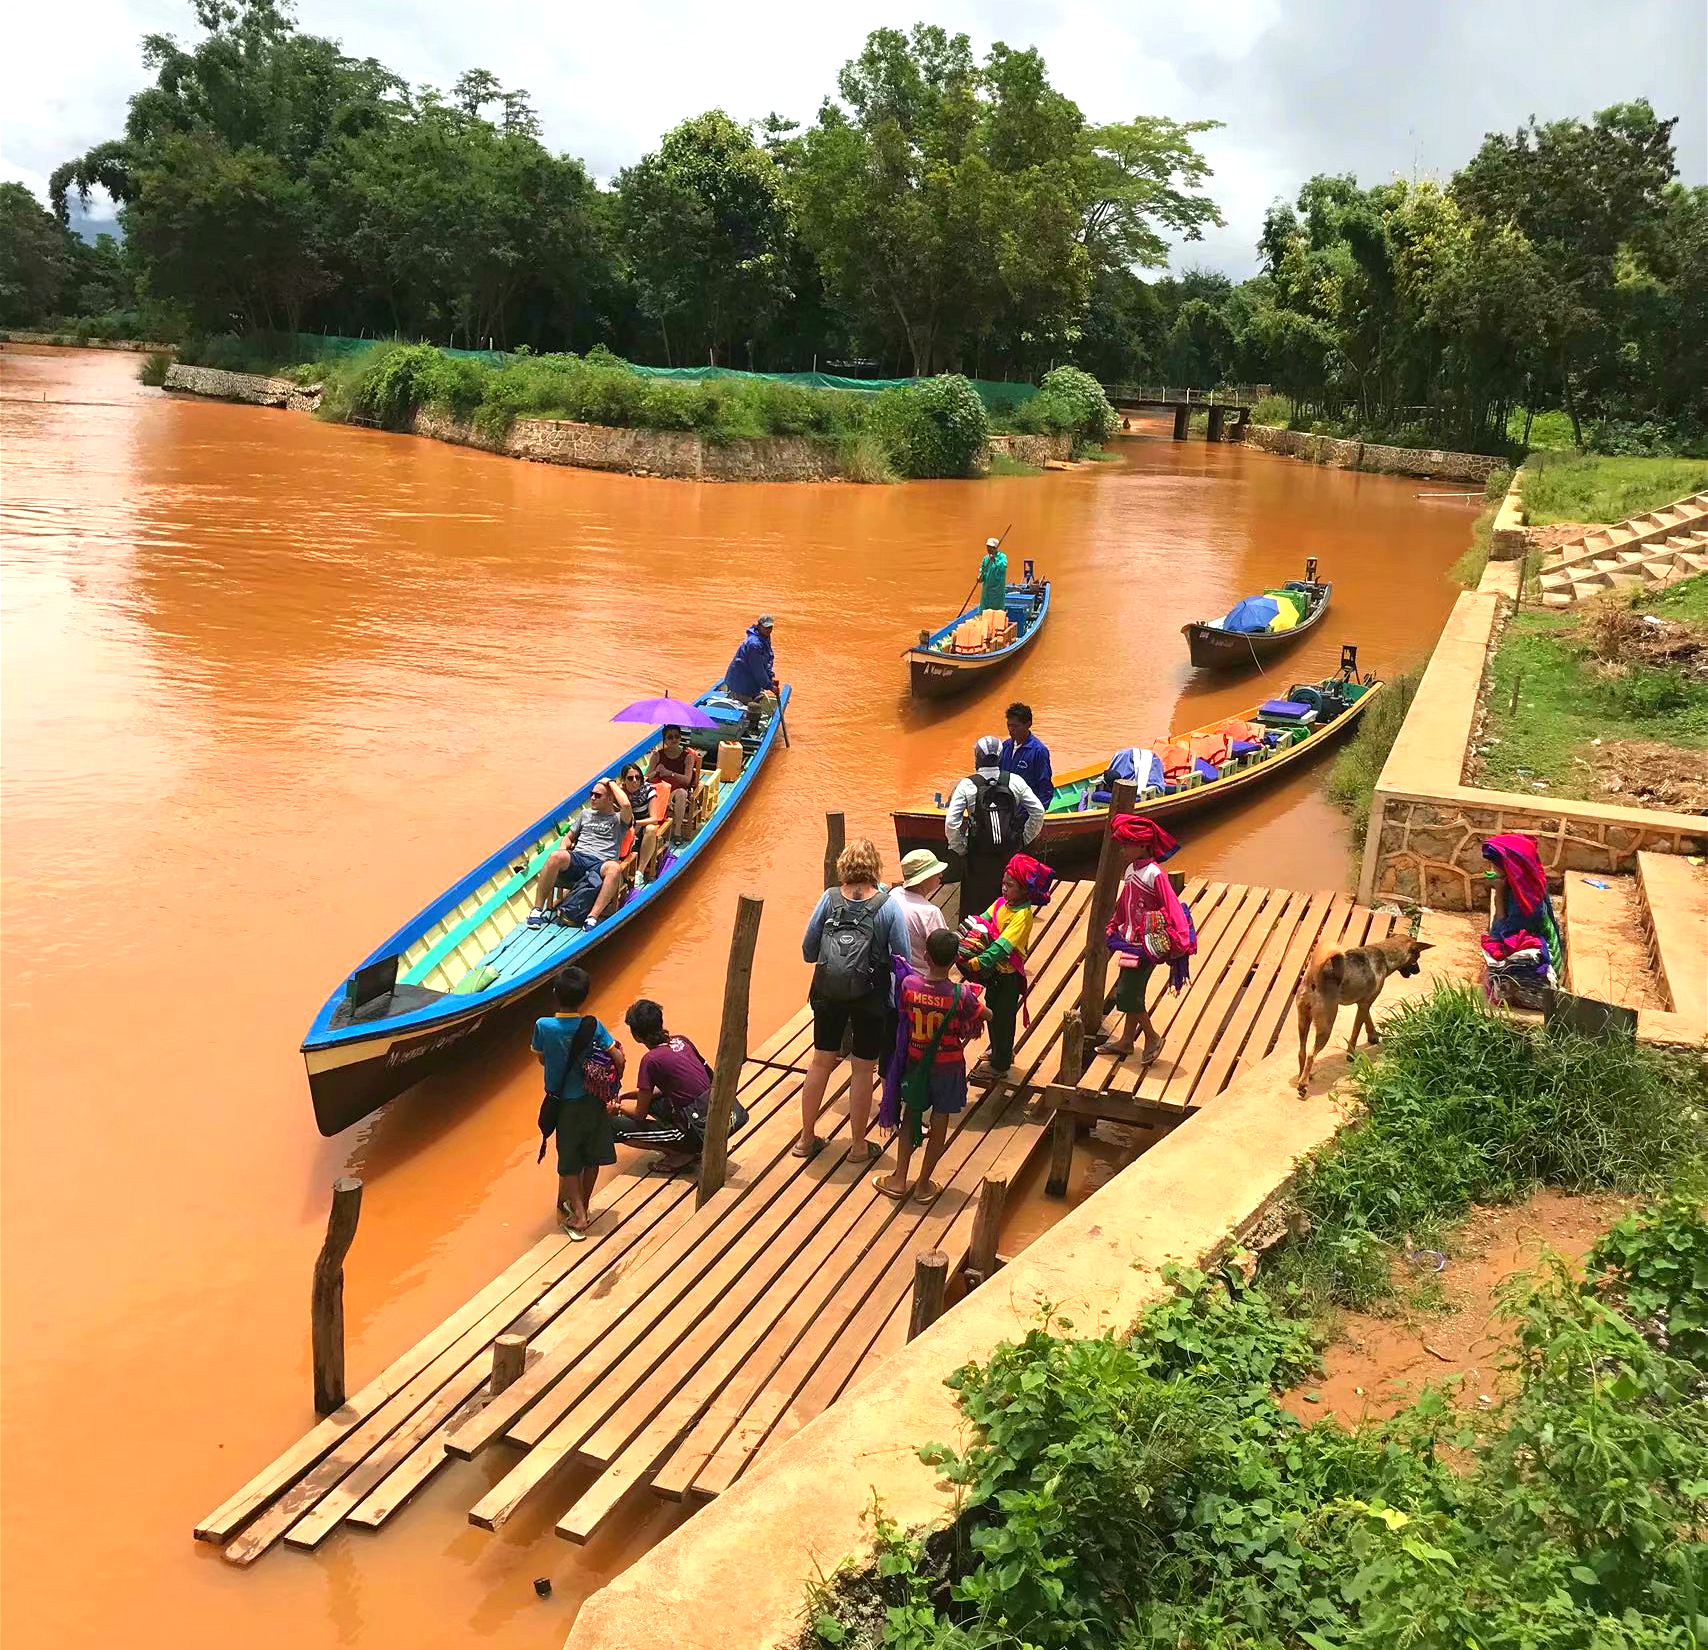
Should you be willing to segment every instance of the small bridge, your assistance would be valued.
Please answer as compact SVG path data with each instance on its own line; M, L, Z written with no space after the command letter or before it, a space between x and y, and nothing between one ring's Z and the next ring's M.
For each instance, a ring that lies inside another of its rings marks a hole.
M1108 384L1102 386L1109 400L1120 412L1170 410L1173 414L1173 439L1187 440L1192 412L1202 409L1208 414L1207 439L1213 442L1242 438L1255 402L1271 392L1268 385L1244 385L1212 390L1158 385ZM1234 414L1230 429L1229 414Z

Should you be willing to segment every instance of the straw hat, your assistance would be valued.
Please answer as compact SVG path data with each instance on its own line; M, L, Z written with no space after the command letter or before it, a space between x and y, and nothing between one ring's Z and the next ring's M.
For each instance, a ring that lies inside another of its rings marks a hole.
M947 863L926 849L918 849L907 853L901 860L902 883L904 887L911 888L948 869Z

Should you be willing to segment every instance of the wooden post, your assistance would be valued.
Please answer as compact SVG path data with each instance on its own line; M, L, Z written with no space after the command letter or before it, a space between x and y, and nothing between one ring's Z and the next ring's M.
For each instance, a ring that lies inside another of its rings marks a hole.
M746 894L739 896L732 938L722 1017L707 1118L696 1207L700 1207L723 1186L726 1177L729 1122L747 1051L749 997L755 947L763 905L762 899Z
M311 1336L315 1411L323 1417L342 1407L346 1399L343 1304L343 1263L356 1235L362 1196L362 1181L342 1176L333 1183L333 1196L323 1245L315 1265L311 1296Z
M1046 1190L1047 1195L1060 1198L1067 1196L1077 1121L1072 1111L1059 1107L1052 1117L1050 1138L1051 1154Z
M914 1339L940 1316L944 1308L947 1278L948 1256L943 1250L935 1249L917 1254L908 1340Z
M514 1334L503 1334L493 1342L492 1371L489 1386L489 1394L495 1396L504 1391L522 1375L525 1367L527 1342L525 1336Z
M1109 825L1102 842L1089 911L1079 1011L1084 1038L1091 1039L1101 1027L1109 956L1105 938L1107 926L1113 912L1123 870L1122 853L1111 832L1115 818L1134 809L1138 789L1132 781L1116 781L1109 808Z
M846 844L845 815L840 812L826 812L827 840L823 869L823 888L828 889L837 885L838 880L836 872L837 862Z
M993 1275L996 1269L996 1255L1008 1181L1002 1176L987 1176L982 1180L965 1273L968 1283L974 1285L981 1283Z
M1085 1038L1085 1029L1078 1009L1067 1009L1063 1014L1061 1058L1057 1078L1058 1083L1071 1086L1077 1085L1084 1069L1083 1051Z

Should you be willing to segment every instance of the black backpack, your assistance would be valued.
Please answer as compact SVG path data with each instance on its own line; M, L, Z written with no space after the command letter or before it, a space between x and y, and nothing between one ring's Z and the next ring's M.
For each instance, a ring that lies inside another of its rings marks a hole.
M880 981L876 921L877 913L887 901L887 895L856 902L833 890L821 934L812 990L813 997L830 1002L852 1002L876 990Z
M1007 775L991 778L974 775L975 796L966 816L968 851L1006 852L1018 849L1022 844L1026 813Z

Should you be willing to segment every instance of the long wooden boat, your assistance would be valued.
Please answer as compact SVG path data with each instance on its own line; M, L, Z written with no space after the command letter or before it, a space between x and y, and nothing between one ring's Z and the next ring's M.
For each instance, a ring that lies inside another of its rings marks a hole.
M959 693L979 683L990 673L1013 663L1036 639L1049 612L1051 594L1050 580L1037 584L1008 587L1005 609L1017 632L1014 640L1001 647L977 653L953 652L952 639L958 626L981 613L976 605L934 632L922 633L920 643L907 652L912 696L937 699Z
M1348 734L1384 689L1385 683L1370 676L1359 679L1338 675L1316 684L1293 684L1287 697L1307 691L1322 696L1332 713L1310 726L1287 728L1274 748L1226 763L1216 778L1189 777L1181 784L1142 794L1137 808L1149 817L1172 824L1188 816L1240 802L1294 774ZM1046 814L1042 833L1027 850L1059 869L1097 854L1108 822L1108 804L1091 800L1104 789L1107 760L1055 774L1055 792ZM924 847L941 853L946 845L946 806L940 794L932 807L896 811L892 814L900 853ZM1169 743L1183 743L1212 733L1231 717L1224 715L1201 727L1171 736ZM1235 714L1240 720L1260 721L1260 705Z
M1291 580L1276 588L1301 597L1305 605L1304 617L1291 628L1275 631L1246 632L1228 629L1218 622L1198 621L1184 625L1181 632L1187 639L1191 663L1196 667L1215 669L1259 668L1306 637L1326 617L1332 598L1332 582L1316 580L1316 558L1309 559L1304 580Z
M756 729L744 725L745 710L720 695L721 683L695 701L729 726L690 742L713 746L688 812L690 835L637 890L635 854L624 865L625 898L594 929L526 926L534 880L546 856L558 845L600 778L616 778L630 761L645 764L661 736L657 731L627 751L462 877L363 958L323 1005L302 1044L317 1126L324 1135L336 1134L449 1061L494 1012L528 995L571 961L577 961L650 911L708 848L751 790L774 747L782 719L772 711ZM727 784L719 777L714 746L721 739L743 744L742 772ZM780 697L785 708L791 691L785 684Z

